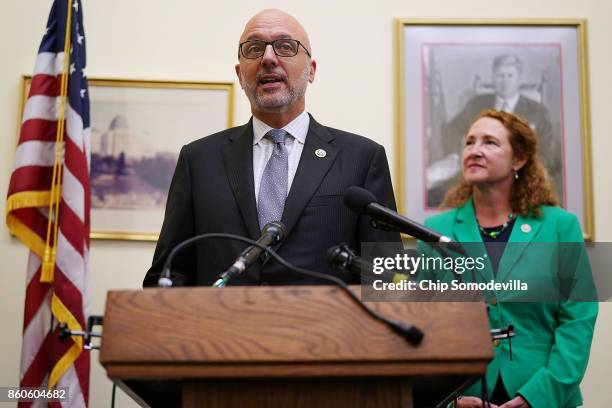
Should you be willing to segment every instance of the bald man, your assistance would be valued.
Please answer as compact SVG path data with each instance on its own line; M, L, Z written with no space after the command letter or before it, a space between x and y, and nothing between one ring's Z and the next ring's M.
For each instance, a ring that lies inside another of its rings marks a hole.
M235 67L239 82L251 105L252 118L247 124L220 132L195 141L182 148L171 185L163 224L152 265L144 280L144 286L154 286L170 250L184 240L203 233L224 232L257 239L263 226L272 221L283 221L288 234L278 250L279 255L299 267L335 275L348 282L357 282L356 277L340 274L329 267L325 259L328 248L343 242L358 250L362 242L390 241L399 242L399 235L372 229L369 220L350 211L343 205L343 195L349 186L359 186L370 190L382 204L396 208L384 147L366 138L321 125L305 109L305 95L308 84L314 81L317 66L307 33L296 19L281 10L263 10L248 21L238 43L238 63ZM174 283L185 285L211 285L219 274L231 265L246 244L227 240L207 240L186 249L176 257L172 265ZM274 260L257 264L232 280L229 284L318 284L324 282L290 273Z

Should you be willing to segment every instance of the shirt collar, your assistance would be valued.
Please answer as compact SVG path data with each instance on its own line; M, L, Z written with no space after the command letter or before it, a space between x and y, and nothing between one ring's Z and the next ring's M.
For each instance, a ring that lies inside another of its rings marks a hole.
M520 93L516 93L513 97L506 99L499 97L501 96L496 96L495 106L499 107L498 111L499 110L504 108L504 103L507 103L509 107L510 107L512 112L511 113L515 110L517 104L520 97Z
M309 126L310 117L306 111L304 111L284 127L282 129L286 131L296 140L304 145ZM269 130L273 129L273 128L257 118L253 116L253 145L258 144L263 138Z

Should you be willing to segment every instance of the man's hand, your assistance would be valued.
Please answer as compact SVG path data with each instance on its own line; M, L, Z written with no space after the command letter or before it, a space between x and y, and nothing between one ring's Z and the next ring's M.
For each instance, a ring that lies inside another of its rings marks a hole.
M511 400L501 405L499 408L531 408L528 402L521 396L517 396Z
M458 400L458 407L461 408L482 408L483 406L483 402L480 398L474 397L462 397L462 398ZM486 404L485 407L489 408L502 408L497 405L490 403L491 404Z

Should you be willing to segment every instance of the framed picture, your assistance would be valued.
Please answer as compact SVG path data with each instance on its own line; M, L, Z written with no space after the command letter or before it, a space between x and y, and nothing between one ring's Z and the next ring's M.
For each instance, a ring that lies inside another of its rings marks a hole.
M586 33L586 20L447 20L397 19L397 79L398 83L397 186L399 209L407 216L421 222L428 216L438 212L445 193L458 179L461 169L462 140L475 116L482 110L492 108L510 111L526 119L539 135L541 158L548 171L562 206L579 217L586 239L594 240L589 124L589 108Z
M203 136L231 127L233 122L233 83L155 81L89 78L91 141L91 238L156 241L160 232L169 187L180 149L184 145ZM27 97L31 76L23 78L22 101L22 111Z

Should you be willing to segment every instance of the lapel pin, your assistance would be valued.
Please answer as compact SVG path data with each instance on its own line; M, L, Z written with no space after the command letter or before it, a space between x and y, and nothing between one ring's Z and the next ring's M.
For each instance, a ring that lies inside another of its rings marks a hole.
M531 232L531 227L530 225L525 223L521 225L521 230L523 233L527 233Z
M327 153L325 150L321 149L317 149L315 152L315 155L320 158L322 158L326 157Z

